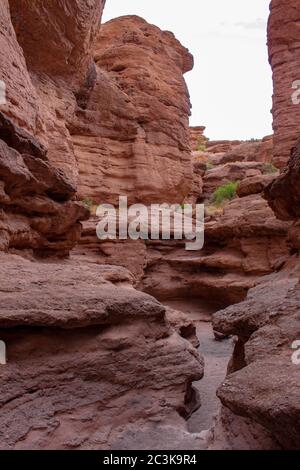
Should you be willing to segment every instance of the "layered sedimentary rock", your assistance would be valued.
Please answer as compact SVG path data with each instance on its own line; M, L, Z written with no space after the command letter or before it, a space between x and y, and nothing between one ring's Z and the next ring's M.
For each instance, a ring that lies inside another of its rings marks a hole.
M48 158L56 167L63 170L74 185L77 185L78 169L72 142L68 128L74 114L76 106L76 94L86 79L93 63L92 52L93 43L98 32L105 0L92 0L88 2L77 0L73 2L56 0L45 6L44 2L33 2L26 0L12 0L9 2L12 21L19 44L22 48L31 82L30 99L34 105L34 114L33 131L35 135L48 149ZM7 78L9 89L13 80L13 74ZM11 110L11 101L16 100L13 93L7 107ZM33 85L34 93L31 99ZM26 115L25 124L28 119Z
M94 53L95 65L90 74L78 97L77 118L72 125L72 137L79 166L80 176L79 195L83 198L89 198L95 201L115 202L120 194L127 195L130 201L147 203L160 202L181 202L189 192L192 179L192 169L190 157L188 118L190 111L189 97L183 74L193 67L193 59L190 53L177 41L172 33L163 31L136 16L118 18L103 25L97 39Z
M185 246L186 240L123 240L98 240L96 234L96 226L99 219L95 217L84 223L83 236L76 252L93 262L99 263L116 264L128 268L134 275L136 284L141 289L162 300L192 296L208 300L216 298L221 306L227 305L244 300L249 289L255 286L257 280L263 275L271 273L284 263L289 254L289 248L286 242L290 223L277 220L261 193L270 182L275 179L278 173L263 174L266 170L266 164L261 157L262 153L257 150L262 146L262 142L252 142L235 146L235 148L243 147L243 161L219 163L216 159L212 169L208 164L211 158L216 158L216 154L207 152L194 152L192 160L194 172L193 185L185 202L204 202L206 206L205 244L201 251L188 252ZM239 185L237 190L239 197L219 208L210 208L212 193L219 187L231 181L238 181ZM218 154L225 160L227 155L233 153L232 147L228 152ZM272 142L271 138L266 138L263 142Z
M0 250L19 249L29 249L36 252L66 254L74 246L80 235L80 220L87 218L87 210L81 205L72 201L76 190L71 173L65 173L51 165L51 151L45 139L40 138L39 127L44 125L41 109L42 103L39 97L39 87L27 66L23 52L18 42L10 17L8 1L4 0L0 8L1 20L0 77L6 86L5 103L0 106L0 164L1 212ZM55 131L47 136L50 142L55 142ZM44 76L40 83L49 84L51 80ZM10 6L13 11L16 3L11 2ZM24 18L28 13L28 9L24 9ZM41 49L35 45L35 52Z
M1 367L1 420L0 449L112 449L124 432L127 449L135 447L133 434L152 425L152 432L163 433L162 426L177 426L178 433L184 433L184 420L179 416L186 417L200 404L191 386L192 381L200 379L203 373L203 363L191 343L177 334L166 319L164 307L152 298L132 289L130 272L114 267L102 267L81 263L33 263L17 256L1 254L1 300L0 337L6 344L7 364ZM173 315L177 330L186 338L188 334L186 322ZM164 446L163 439L156 438L156 445ZM152 448L145 437L144 448Z
M0 112L0 178L0 202L1 206L0 219L0 251L7 251L15 249L22 250L26 249L42 255L51 254L67 255L77 242L81 233L81 225L78 221L88 219L89 211L81 204L70 200L74 195L75 189L59 171L52 167L47 158L45 150L28 134L18 128Z
M208 300L216 299L224 305L238 302L244 299L247 294L249 288L253 287L259 277L272 272L288 258L289 250L286 241L289 225L276 219L272 211L259 194L236 199L229 203L223 214L206 223L205 234L205 245L201 251L187 252L184 243L176 241L164 242L151 241L147 242L147 253L145 273L142 283L144 290L161 299L166 299L178 296L182 298L192 296Z
M231 182L236 182L241 181L248 178L261 175L264 169L264 165L262 163L254 161L249 161L245 162L236 162L226 163L221 165L217 165L210 169L206 172L203 178L203 197L208 200L212 195L219 187Z
M207 144L209 140L204 134L204 132L206 128L205 126L193 126L195 127L190 127L190 141L191 149L192 151L196 151L199 149L203 150L204 149L205 149Z
M262 427L257 436L263 436L266 431L272 436L273 444L285 449L299 449L300 441L300 432L299 421L300 415L299 396L300 392L299 365L292 360L294 351L292 344L300 338L299 291L300 274L299 255L299 213L298 208L300 200L299 189L299 165L300 143L298 142L292 153L288 166L283 174L273 180L264 190L264 194L278 218L289 222L286 244L289 256L283 265L278 265L278 272L264 277L257 281L256 287L250 290L244 302L228 308L214 315L213 324L216 330L224 335L233 334L238 338L229 368L229 374L218 390L218 395L225 408L236 416L248 419Z
M272 0L270 7L270 14L268 28L268 41L270 62L273 70L273 82L274 86L273 101L273 106L274 150L274 162L280 169L286 165L290 155L290 150L295 144L299 137L300 131L300 106L299 95L300 78L299 69L300 63L299 59L300 37L298 29L298 25L300 18L300 13L294 0Z
M300 210L299 206L300 194L299 180L300 174L300 141L298 140L291 153L291 157L285 170L266 190L265 195L271 206L278 217L283 220L288 220L300 218Z
M138 18L124 20L123 29L131 28L116 47L127 62L126 51L140 56L142 62L136 69L131 59L133 85L137 90L139 77L146 86L137 97L122 90L101 54L96 61L103 62L103 69L94 63L94 42L98 32L104 2L100 0L80 1L30 2L26 0L3 0L0 7L1 28L0 43L0 79L6 83L6 102L0 108L0 252L1 263L0 280L0 340L6 343L6 364L1 365L0 378L2 385L0 449L53 449L150 448L172 448L177 439L177 446L200 448L203 444L201 437L188 435L184 421L201 403L191 384L203 376L203 360L193 345L198 346L192 323L177 312L165 309L158 301L133 289L134 275L119 267L87 263L89 256L77 256L68 261L49 259L42 262L32 255L67 255L80 236L81 221L90 214L84 205L75 201L78 171L75 129L96 139L96 146L106 150L99 163L104 173L102 180L94 179L95 188L107 186L103 196L110 192L110 178L107 163L115 145L116 154L127 164L126 152L130 146L142 178L136 186L147 183L151 191L150 176L158 180L151 195L176 187L183 197L189 192L192 180L187 121L190 105L182 73L192 67L192 58L170 33L163 33ZM142 72L149 60L156 58L156 52L161 58L149 81ZM147 117L149 87L156 79L158 92ZM122 193L121 172L114 174L114 164L112 156L111 179L116 178L116 194ZM129 196L135 185L130 176L124 190ZM172 66L176 73L172 80L167 76L167 68ZM142 47L138 37L146 37ZM154 140L159 143L155 154ZM137 255L135 247L130 257ZM142 434L143 441L136 444Z
M209 300L216 299L222 306L241 301L245 298L249 289L253 287L261 276L272 272L280 267L288 257L290 249L286 242L290 226L289 222L277 220L274 214L261 194L265 187L277 175L259 175L261 177L247 178L240 183L241 195L230 202L215 214L206 216L204 248L200 251L191 252L186 250L186 240L118 240L98 240L95 229L99 219L95 217L84 223L83 236L76 252L86 259L95 263L113 263L128 268L134 275L136 284L141 289L162 300L175 298L195 297Z
M238 340L227 379L218 390L218 395L224 405L237 415L250 418L262 426L270 432L275 442L285 449L299 449L300 441L299 419L300 415L299 397L300 389L298 365L292 363L292 345L294 341L299 339L300 331L299 302L299 262L296 258L288 263L283 271L261 279L257 287L250 291L246 300L242 303L219 312L214 317L214 327L224 334L237 334Z

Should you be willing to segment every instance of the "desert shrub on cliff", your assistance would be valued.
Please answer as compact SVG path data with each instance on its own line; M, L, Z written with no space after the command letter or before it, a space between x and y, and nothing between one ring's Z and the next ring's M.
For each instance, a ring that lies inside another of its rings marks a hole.
M86 205L85 206L91 210L94 205L94 202L90 199L86 198L82 200L81 199L82 204Z
M205 152L206 150L206 146L204 142L203 144L203 141L200 137L197 142L197 145L196 150L198 151Z
M215 168L215 166L212 162L208 161L206 163L206 170L208 171L214 168Z
M216 206L220 206L223 202L232 200L236 196L237 192L238 182L230 182L228 183L223 185L218 188L217 188L212 197L212 201Z

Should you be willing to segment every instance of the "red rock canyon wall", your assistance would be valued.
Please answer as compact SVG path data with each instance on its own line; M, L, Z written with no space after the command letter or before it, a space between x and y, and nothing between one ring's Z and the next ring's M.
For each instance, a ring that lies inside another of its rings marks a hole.
M296 144L300 133L300 103L299 96L300 76L299 69L300 65L299 54L300 44L298 26L300 19L300 11L298 7L298 2L294 0L272 0L270 6L270 14L268 28L268 35L269 57L273 72L273 83L274 87L273 100L274 155L274 162L277 167L281 168L285 167L288 161L292 147ZM294 83L297 88L292 88Z

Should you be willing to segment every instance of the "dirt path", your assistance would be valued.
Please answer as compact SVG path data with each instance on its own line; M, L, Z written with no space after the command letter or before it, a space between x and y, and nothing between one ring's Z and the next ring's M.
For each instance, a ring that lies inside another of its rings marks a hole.
M202 380L193 384L199 391L201 397L202 405L200 409L192 415L188 422L188 428L190 432L199 432L210 428L213 422L213 418L218 412L220 408L220 402L216 395L216 390L224 379L226 375L227 366L233 349L232 339L228 339L221 341L215 341L211 324L211 315L221 307L214 304L208 304L205 302L197 300L179 300L163 302L167 305L175 309L185 312L188 316L194 320L197 326L197 332L200 342L200 350L205 359L205 374Z

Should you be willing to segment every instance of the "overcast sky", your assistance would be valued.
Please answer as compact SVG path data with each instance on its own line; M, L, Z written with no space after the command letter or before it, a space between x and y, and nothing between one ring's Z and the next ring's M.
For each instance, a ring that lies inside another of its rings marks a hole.
M189 88L193 107L191 121L191 125L207 125L206 135L212 139L242 139L259 138L271 133L272 80L270 67L268 63L266 40L266 26L270 0L107 0L104 16L104 21L123 15L133 14L141 16L149 22L158 26L162 29L172 31L181 42L193 53L195 60L194 70L185 75Z

